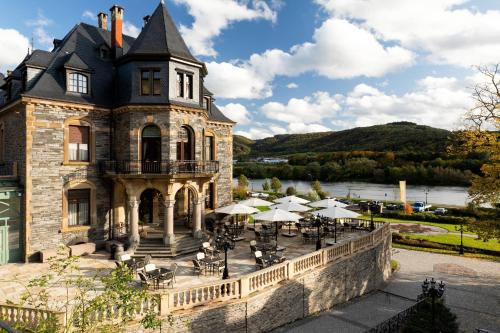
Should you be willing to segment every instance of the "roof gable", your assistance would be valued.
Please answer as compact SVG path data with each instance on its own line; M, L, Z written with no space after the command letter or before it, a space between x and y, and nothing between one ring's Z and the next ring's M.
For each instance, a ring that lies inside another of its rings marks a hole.
M146 25L129 50L128 55L166 55L175 56L180 58L198 63L200 63L190 52L181 35L166 8L164 4L160 3Z

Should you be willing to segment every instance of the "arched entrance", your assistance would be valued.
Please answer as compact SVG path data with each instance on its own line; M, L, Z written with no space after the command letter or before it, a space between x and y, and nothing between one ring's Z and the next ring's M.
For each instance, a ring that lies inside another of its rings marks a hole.
M159 225L163 219L161 218L163 214L162 195L158 190L154 189L146 189L141 195L140 199L139 212L139 221L146 225Z
M177 191L175 196L174 217L174 224L176 229L176 233L180 230L185 230L187 231L192 230L195 216L195 206L196 196L192 189L187 187L183 187Z
M161 168L161 130L155 125L149 125L144 128L142 132L142 144L141 149L142 169L143 173L158 173Z

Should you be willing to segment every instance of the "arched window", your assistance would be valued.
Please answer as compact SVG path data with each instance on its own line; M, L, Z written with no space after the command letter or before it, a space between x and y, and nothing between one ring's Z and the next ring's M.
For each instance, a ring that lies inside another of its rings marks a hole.
M142 160L145 162L157 162L161 161L161 131L159 127L155 125L148 125L143 129L142 134Z
M68 79L68 91L73 92L85 94L88 94L88 76L85 75L80 73L70 73Z
M192 131L188 127L182 126L179 130L178 134L177 145L177 160L183 161L190 160L194 160L194 146L192 137Z

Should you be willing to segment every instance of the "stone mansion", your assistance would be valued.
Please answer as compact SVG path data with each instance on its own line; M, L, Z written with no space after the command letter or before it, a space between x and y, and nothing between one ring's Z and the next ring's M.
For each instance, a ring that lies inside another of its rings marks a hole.
M10 251L9 261L25 261L36 260L40 252L56 248L60 244L70 245L86 242L103 243L108 240L121 239L133 250L139 247L145 231L165 247L173 246L180 241L201 238L204 227L204 216L220 205L232 202L232 133L235 123L224 116L214 103L213 95L203 86L207 72L206 65L191 54L162 1L152 15L144 16L144 27L136 39L122 34L124 9L115 5L110 9L111 15L99 13L97 27L82 23L75 25L63 39L55 39L53 51L33 50L16 68L0 78L0 178L11 177L8 187L16 187L19 199L19 218L0 220L0 256Z

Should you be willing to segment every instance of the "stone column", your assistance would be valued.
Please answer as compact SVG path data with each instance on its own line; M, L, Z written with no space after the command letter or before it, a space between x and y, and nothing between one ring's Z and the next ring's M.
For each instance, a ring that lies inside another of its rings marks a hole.
M175 200L171 200L167 199L162 202L164 203L163 204L165 209L164 218L164 223L163 240L165 245L170 245L174 243L175 242L174 225L174 212Z
M195 202L194 213L193 235L194 237L200 239L202 238L201 221L202 223L202 208L203 200L199 199Z
M129 200L130 213L130 217L129 221L130 225L130 232L129 239L131 246L139 244L140 240L139 231L139 208L140 202L141 201L134 198Z

